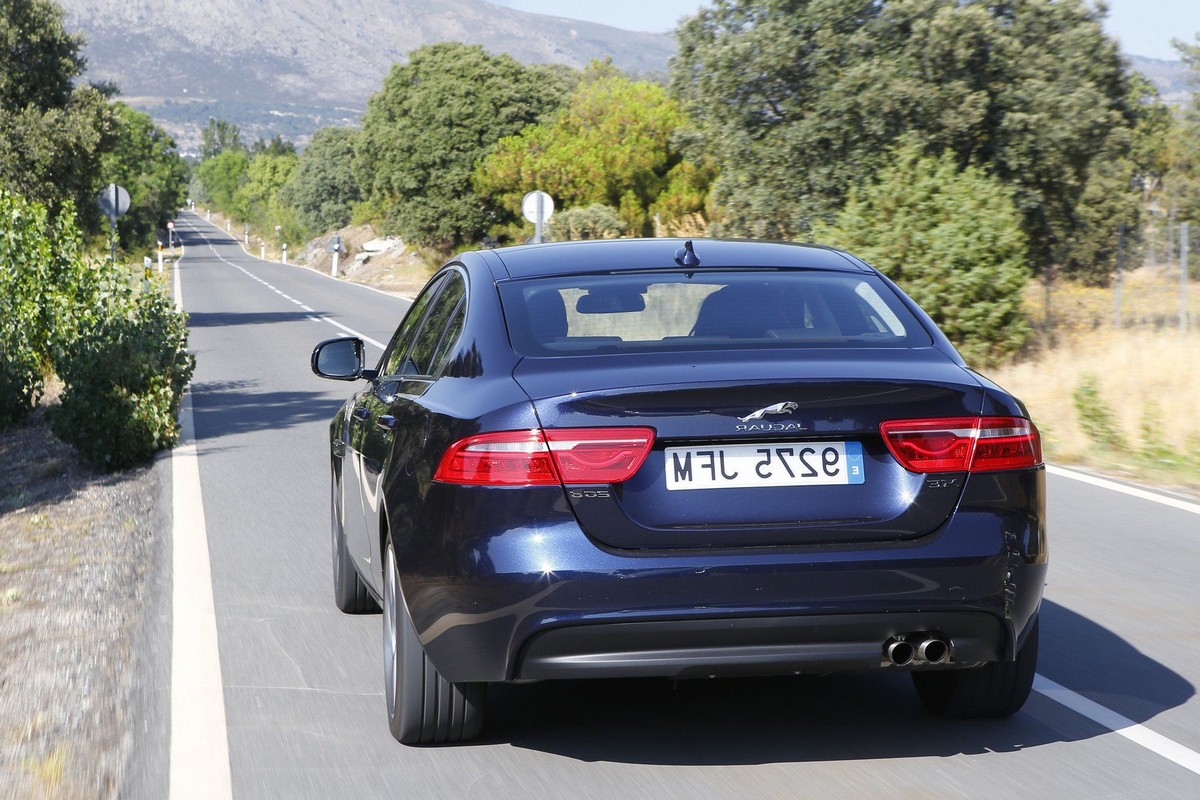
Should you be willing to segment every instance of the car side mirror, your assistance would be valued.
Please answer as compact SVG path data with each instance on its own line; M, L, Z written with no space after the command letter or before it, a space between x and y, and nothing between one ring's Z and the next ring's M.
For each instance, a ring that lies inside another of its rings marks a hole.
M328 379L350 381L364 377L363 363L364 345L362 340L356 337L342 337L321 342L314 348L311 358L311 367L315 375Z

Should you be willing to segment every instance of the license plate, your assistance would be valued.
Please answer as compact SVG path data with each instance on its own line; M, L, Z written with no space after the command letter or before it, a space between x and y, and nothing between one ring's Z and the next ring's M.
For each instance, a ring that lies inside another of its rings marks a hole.
M666 448L665 453L665 474L667 489L674 490L862 484L865 480L864 465L861 442L817 442L732 445L682 448Z

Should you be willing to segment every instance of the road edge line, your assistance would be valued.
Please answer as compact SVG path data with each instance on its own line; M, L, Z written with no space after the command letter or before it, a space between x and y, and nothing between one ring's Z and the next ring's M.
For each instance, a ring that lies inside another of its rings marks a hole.
M190 387L180 400L180 439L171 456L172 492L172 611L170 733L168 795L171 800L209 798L216 800L233 797L227 727L207 537L203 507L190 392ZM183 310L179 261L175 263L174 288L176 309Z
M1037 673L1033 687L1034 691L1115 733L1195 773L1200 775L1200 754L1117 713Z
M1054 465L1047 465L1046 469L1048 474L1066 478L1094 486L1163 505L1194 514L1200 514L1200 504L1174 497L1153 492L1100 477Z

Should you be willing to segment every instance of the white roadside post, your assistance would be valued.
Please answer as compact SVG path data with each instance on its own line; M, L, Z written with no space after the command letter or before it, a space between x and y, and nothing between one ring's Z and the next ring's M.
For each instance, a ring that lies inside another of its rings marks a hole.
M244 230L244 245L247 246L249 245L249 238L250 226L246 222Z
M287 264L287 244L286 242L282 244L281 263Z
M264 240L260 236L259 240L260 248L260 260L265 260L265 244Z
M163 272L163 244L160 239L157 243L157 254L158 270L160 274Z
M336 278L338 273L339 256L345 249L340 234L334 234L326 249L332 253L332 259L330 276Z

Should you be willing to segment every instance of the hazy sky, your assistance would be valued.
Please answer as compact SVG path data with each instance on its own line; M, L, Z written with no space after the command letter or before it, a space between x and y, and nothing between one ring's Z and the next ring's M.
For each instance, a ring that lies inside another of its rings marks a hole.
M1106 23L1107 30L1118 39L1126 53L1174 61L1179 55L1169 44L1172 36L1195 44L1195 35L1200 32L1200 0L1109 0L1110 14ZM490 0L495 3L527 11L599 22L631 30L662 32L673 29L680 18L691 14L707 3L702 0L555 0Z

